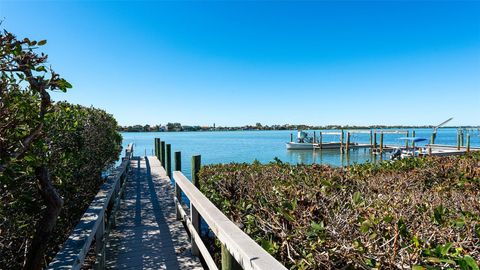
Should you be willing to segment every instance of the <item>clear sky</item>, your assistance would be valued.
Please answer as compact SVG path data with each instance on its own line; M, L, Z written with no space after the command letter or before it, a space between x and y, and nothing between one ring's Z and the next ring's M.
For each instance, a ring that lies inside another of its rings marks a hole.
M21 37L49 40L44 49L49 55L49 61L53 68L73 84L74 88L66 94L54 94L55 99L102 108L113 114L122 125L179 122L183 124L232 126L248 124L343 124L357 125L380 124L436 124L450 117L455 117L449 124L480 125L480 2L434 2L382 2L278 2L272 1L256 2L62 1L0 1L0 16L4 21L1 26Z

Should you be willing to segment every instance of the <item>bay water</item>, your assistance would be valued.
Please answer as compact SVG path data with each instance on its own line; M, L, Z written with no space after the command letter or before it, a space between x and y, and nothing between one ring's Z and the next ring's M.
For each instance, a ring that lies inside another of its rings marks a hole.
M351 164L388 159L390 154L386 153L381 156L372 156L369 149L361 149L351 150L349 155L341 155L339 149L323 150L287 150L285 144L290 141L290 133L296 139L297 130L278 130L274 131L212 131L190 132L122 132L124 149L130 143L134 143L134 156L154 155L154 138L158 138L171 145L173 162L173 152L181 150L182 160L182 170L186 176L190 177L191 155L201 155L202 165L211 164L237 162L245 162L250 163L256 160L262 163L272 162L276 157L284 162L295 164L303 163L308 164L316 163L337 166L343 166ZM457 128L440 128L437 133L436 144L457 145ZM405 134L384 134L384 145L401 145L405 143L398 138L405 137ZM370 143L370 135L366 133L351 133L351 143ZM416 144L420 146L425 145L430 139L433 129L409 129L410 133L415 130L416 136L426 138L427 142ZM480 147L480 134L478 129L470 130L471 142L471 147ZM323 142L340 141L339 135L323 135ZM340 130L316 130L316 132L336 132ZM313 137L313 130L308 130L309 135ZM377 144L381 142L377 134Z

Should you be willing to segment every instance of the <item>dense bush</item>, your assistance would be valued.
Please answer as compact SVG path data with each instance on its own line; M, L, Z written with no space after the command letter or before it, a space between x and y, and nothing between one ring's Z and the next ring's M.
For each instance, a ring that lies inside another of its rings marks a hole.
M64 204L57 222L53 235L48 244L47 261L55 254L59 246L64 242L103 182L101 173L115 162L118 157L120 150L121 137L116 131L116 122L112 116L101 110L63 103L54 106L54 110L49 114L45 128L46 136L43 142L51 150L46 158L54 184L63 200ZM24 260L24 251L32 237L37 222L44 207L33 176L29 167L21 167L21 171L15 172L22 175L15 178L2 177L0 219L0 244L2 252L0 259L0 269L20 268ZM36 158L35 148L24 157L27 160Z
M102 181L101 173L115 162L119 155L121 139L120 135L115 131L117 124L113 117L101 110L63 103L53 104L48 93L56 90L65 91L72 86L46 66L47 56L35 52L46 41L18 40L12 33L2 32L0 36L0 218L0 269L38 269L54 255L59 245L63 243L93 197Z
M431 157L423 159L407 159L376 164L369 163L342 168L336 168L320 165L293 165L276 162L264 165L258 163L250 164L233 164L205 166L200 172L201 188L204 194L248 234L285 265L293 269L422 269L437 268L478 269L480 258L480 154L463 157Z

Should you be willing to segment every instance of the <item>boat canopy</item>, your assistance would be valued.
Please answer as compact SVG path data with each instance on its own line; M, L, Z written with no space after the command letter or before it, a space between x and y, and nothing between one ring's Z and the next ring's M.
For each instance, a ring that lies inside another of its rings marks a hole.
M429 139L418 137L402 137L398 139L401 140L402 140L414 142L419 142L426 141Z

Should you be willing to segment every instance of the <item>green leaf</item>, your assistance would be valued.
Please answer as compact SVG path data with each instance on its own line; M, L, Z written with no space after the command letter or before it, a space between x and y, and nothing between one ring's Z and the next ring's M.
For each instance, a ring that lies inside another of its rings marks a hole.
M480 270L478 264L476 262L471 256L467 255L465 257L464 255L463 261L473 270Z
M425 267L418 265L414 265L412 268L412 270L422 270L427 269Z
M369 230L372 224L371 223L369 220L364 220L366 221L363 221L360 227L360 231L363 233L367 233Z
M40 40L37 44L38 46L42 46L46 44L48 42L45 40Z
M358 191L354 193L352 199L354 204L358 205L359 204L362 202L362 197L360 192Z
M443 256L447 255L449 251L452 246L452 243L446 243L446 244L440 247L440 252L442 256Z
M39 72L47 72L46 68L44 67L46 66L40 66L36 68L36 71Z
M393 219L393 217L389 215L385 216L383 219L386 223L390 223Z

